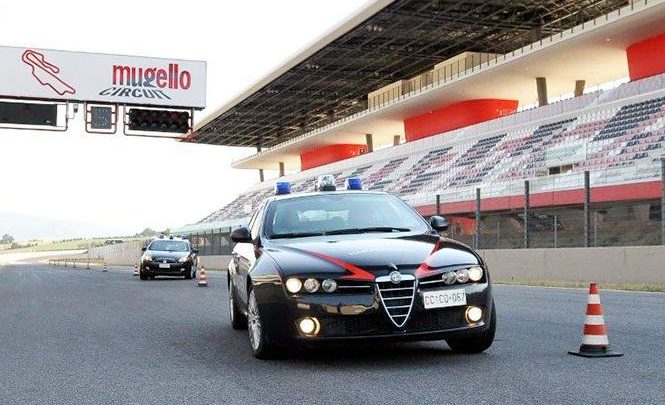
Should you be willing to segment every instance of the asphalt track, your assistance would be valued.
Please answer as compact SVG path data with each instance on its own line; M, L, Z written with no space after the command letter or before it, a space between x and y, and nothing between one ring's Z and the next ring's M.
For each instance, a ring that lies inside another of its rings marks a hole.
M626 352L623 358L585 359L565 354L580 343L586 298L584 290L502 286L494 287L499 322L496 342L487 353L476 355L456 355L443 342L350 346L293 352L277 360L259 361L251 356L245 332L230 329L226 305L225 274L209 272L210 288L197 288L194 281L174 280L139 281L128 268L111 268L109 272L31 265L8 265L0 268L0 404L78 404L295 403L394 404L491 403L570 403L665 403L665 294L601 291L612 345Z

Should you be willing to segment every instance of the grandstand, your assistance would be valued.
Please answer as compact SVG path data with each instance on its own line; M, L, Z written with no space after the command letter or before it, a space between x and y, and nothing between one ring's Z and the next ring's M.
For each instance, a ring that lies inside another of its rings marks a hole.
M467 18L452 24L466 40L454 41L448 36L430 45L436 57L420 61L395 52L364 63L401 67L390 73L384 69L388 80L371 82L374 88L358 87L366 104L324 117L310 92L304 92L299 108L309 119L304 125L293 125L291 111L270 111L272 124L255 122L266 117L253 108L258 98L264 106L278 103L279 96L267 90L283 89L283 81L304 72L299 67L324 54L378 21L385 27L397 16L420 22L427 13L450 22L450 16L440 15L438 6L461 13L459 1L378 1L199 125L193 142L250 145L253 141L258 153L233 163L237 168L274 169L278 166L296 191L312 190L317 175L332 173L341 184L346 176L362 177L365 189L396 193L426 215L441 213L451 216L453 236L479 245L481 232L485 247L521 247L526 214L533 232L532 246L583 246L584 172L589 172L594 208L594 244L658 244L660 240L661 163L665 136L665 62L654 62L665 48L665 3L661 1L465 2L477 18L517 11L513 7L523 7L519 15L529 15L531 20L504 24L493 32L506 38L500 50L483 41L469 42L469 30L479 23ZM229 204L193 225L190 230L242 224L261 201L272 192L275 179L259 182ZM265 126L266 139L238 123L239 119ZM583 91L584 81L595 83L612 82L623 84ZM313 152L330 159L314 166L305 159ZM341 103L360 96L352 92L327 101ZM525 214L525 180L529 180L530 211ZM559 31L546 21L558 9ZM388 29L394 41L410 32ZM522 47L525 29L534 41ZM473 116L489 105L492 115ZM280 119L293 130L278 132ZM566 69L566 81L556 75L556 69ZM546 85L558 101L549 104ZM482 208L482 226L476 220L475 211ZM481 193L482 207L476 206L477 192ZM540 106L524 108L536 98ZM362 147L349 153L349 144ZM535 23L539 12L546 17ZM613 215L623 215L620 221L613 220ZM472 118L457 122L460 116Z

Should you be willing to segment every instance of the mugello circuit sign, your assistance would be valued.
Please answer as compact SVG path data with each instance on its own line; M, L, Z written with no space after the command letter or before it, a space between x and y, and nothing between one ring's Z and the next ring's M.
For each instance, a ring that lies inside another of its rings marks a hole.
M202 61L181 60L118 55L102 54L10 47L0 47L0 97L8 97L113 103L135 105L153 105L173 107L188 107L200 109L205 108L206 86L206 63Z

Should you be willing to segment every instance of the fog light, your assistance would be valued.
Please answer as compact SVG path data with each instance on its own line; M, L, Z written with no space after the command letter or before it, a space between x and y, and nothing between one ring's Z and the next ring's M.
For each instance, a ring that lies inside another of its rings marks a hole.
M320 326L318 320L315 318L304 318L300 320L298 325L301 332L306 335L314 335L318 334Z
M482 310L478 307L473 306L469 306L466 311L466 318L469 323L475 323L479 322L482 318Z
M482 268L478 266L475 266L468 269L469 276L470 280L475 282L479 281L482 277L483 276L483 272Z
M334 292L337 288L337 284L335 280L331 279L326 279L321 283L322 288L325 292L330 293Z
M447 272L442 275L442 280L445 284L450 285L454 284L457 278L456 273L452 271L451 272Z
M466 283L469 279L469 271L466 269L456 270L456 277L458 282L461 283Z
M295 278L288 278L286 282L286 287L289 292L293 294L297 293L301 290L302 286L302 282L299 279Z
M305 290L310 293L314 293L318 290L320 285L318 281L319 280L317 280L313 278L310 278L305 280L304 285Z

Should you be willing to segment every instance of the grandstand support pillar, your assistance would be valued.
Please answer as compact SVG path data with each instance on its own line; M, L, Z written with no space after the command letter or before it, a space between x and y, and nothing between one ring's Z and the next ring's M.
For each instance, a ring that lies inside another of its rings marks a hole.
M661 160L661 218L661 241L662 245L665 245L665 156Z
M284 162L279 162L279 177L284 177L285 173L285 169Z
M475 223L475 228L474 249L480 249L482 244L481 243L481 238L480 234L481 228L480 224L481 218L481 189L476 187L476 200Z
M544 77L537 77L536 80L537 89L538 101L539 106L544 106L548 104L548 98L547 85L546 78Z
M368 154L369 153L373 152L373 138L372 134L365 134L367 150Z
M524 218L524 248L527 249L530 247L529 242L530 242L529 225L530 198L530 184L528 180L525 180L524 185L524 214L523 212Z
M393 140L393 146L398 146L401 142L401 135L394 135Z
M590 175L589 171L585 171L584 174L584 247L590 247L591 218L590 213Z
M575 84L574 93L574 97L578 97L583 95L584 94L585 84L585 80L576 80Z
M263 169L259 169L259 176L260 182L264 182L264 173ZM257 154L261 152L262 151L262 147L259 145L256 146Z
M441 212L440 211L440 194L437 194L436 197L436 215L439 216L440 216Z

